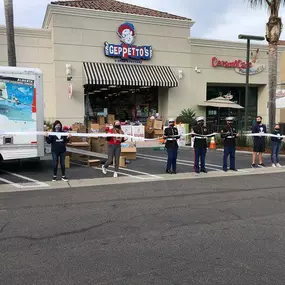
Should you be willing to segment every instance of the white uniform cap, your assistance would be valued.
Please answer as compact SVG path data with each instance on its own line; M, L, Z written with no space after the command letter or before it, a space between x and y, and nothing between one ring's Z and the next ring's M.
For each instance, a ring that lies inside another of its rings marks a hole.
M169 121L170 122L174 122L175 120L173 118L169 118L168 122Z
M226 117L226 121L234 121L236 119L233 117Z
M197 123L198 122L201 121L205 121L205 118L202 116L200 116L196 118Z

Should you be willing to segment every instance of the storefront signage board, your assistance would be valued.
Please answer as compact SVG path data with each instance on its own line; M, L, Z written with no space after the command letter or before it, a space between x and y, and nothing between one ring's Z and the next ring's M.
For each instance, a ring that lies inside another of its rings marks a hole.
M104 52L106 56L110 57L121 58L126 60L130 59L141 60L151 60L153 52L151 46L139 46L133 45L136 36L136 32L133 23L126 22L118 27L117 33L120 39L121 44L111 44L106 41L104 45Z
M242 75L245 75L246 73L246 69L247 65L245 61L238 59L229 61L221 60L216 57L212 57L211 63L212 67L217 68L219 67L229 69L234 69L235 71L236 72ZM249 73L250 75L254 75L259 73L265 70L265 65L257 64L257 62L252 62L252 60L249 64Z

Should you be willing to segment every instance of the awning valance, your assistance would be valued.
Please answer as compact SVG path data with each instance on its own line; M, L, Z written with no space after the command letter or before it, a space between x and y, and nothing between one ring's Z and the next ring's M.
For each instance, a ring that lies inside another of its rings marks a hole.
M131 86L142 86L165 87L177 87L179 83L172 69L168 66L154 66L150 65L128 64L104 63L96 63L84 62L83 67L85 75L85 84L98 85L108 85Z

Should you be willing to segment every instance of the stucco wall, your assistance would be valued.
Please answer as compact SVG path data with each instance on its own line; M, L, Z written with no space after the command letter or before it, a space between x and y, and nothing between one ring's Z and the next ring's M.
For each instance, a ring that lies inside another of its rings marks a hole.
M174 88L161 92L159 98L166 102L160 102L160 111L164 117L177 115L184 106L185 94L188 93L190 85L190 57L189 32L190 24L180 24L175 21L170 23L161 19L159 22L150 20L150 17L135 17L131 15L116 13L116 17L112 14L93 12L88 10L72 15L56 13L52 12L52 25L49 24L53 31L54 63L57 117L67 122L82 121L84 116L84 97L82 84L83 80L82 61L93 62L115 62L115 59L104 56L104 42L119 44L120 42L116 32L119 25L126 21L130 21L135 25L136 33L135 45L151 45L153 48L153 58L149 61L143 61L143 65L167 65L172 67L176 74L178 74L178 70L182 70L184 75L179 88ZM65 71L65 66L67 63L72 65L73 77L73 99L67 99L67 85ZM51 7L52 11L58 9L58 7ZM88 12L89 18L84 14ZM73 9L67 9L71 13ZM62 110L63 104L66 108ZM169 101L169 105L164 103Z
M40 68L43 73L44 89L43 87L45 107L45 117L53 118L56 116L55 101L54 79L53 64L53 53L51 37L51 31L40 29L16 28L15 33L16 54L17 60L17 66L22 67ZM6 28L4 26L0 26L0 65L4 66L8 65L7 48Z
M228 61L241 60L245 61L246 57L246 45L242 43L209 40L201 39L191 39L191 51L192 55L191 68L191 82L194 82L191 86L191 97L193 100L193 104L196 105L206 100L206 91L207 83L226 84L245 84L245 76L238 73L232 68L216 67L212 67L212 57L214 56L221 60ZM267 86L268 80L268 64L267 45L261 45L251 44L251 51L254 52L259 48L258 63L266 66L265 70L260 73L254 75L250 75L249 82L252 86L259 86L258 91L258 114L264 117L264 121L267 122L268 111L267 107L268 97L268 90ZM195 72L195 65L202 71L200 73ZM279 121L279 110L277 110L276 120ZM199 113L204 114L204 109L199 109ZM278 64L278 75L279 77L280 66ZM279 52L279 57L281 57L282 48Z

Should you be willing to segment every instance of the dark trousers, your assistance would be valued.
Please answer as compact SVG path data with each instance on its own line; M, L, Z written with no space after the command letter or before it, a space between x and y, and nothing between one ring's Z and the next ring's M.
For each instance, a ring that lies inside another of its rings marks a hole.
M205 169L205 160L207 149L208 148L194 148L194 171L197 173L201 172L200 171L200 169L203 170Z
M223 170L227 170L227 165L228 165L227 163L228 157L230 154L230 169L234 170L235 168L235 153L236 149L235 146L231 146L233 147L224 147L223 164Z
M167 170L171 170L172 168L172 171L176 171L177 161L178 152L178 148L176 147L172 148L167 149L168 156L167 161Z
M272 163L275 164L279 163L279 155L281 144L282 143L276 142L272 142L272 146L271 159Z
M113 162L114 157L115 159L115 171L118 172L119 168L119 162L121 151L121 145L109 144L108 147L108 159L104 166L106 168L108 168Z
M53 172L54 176L57 176L58 164L59 160L60 161L60 165L62 174L62 176L65 176L65 161L66 153L64 152L62 153L52 152L53 166Z

